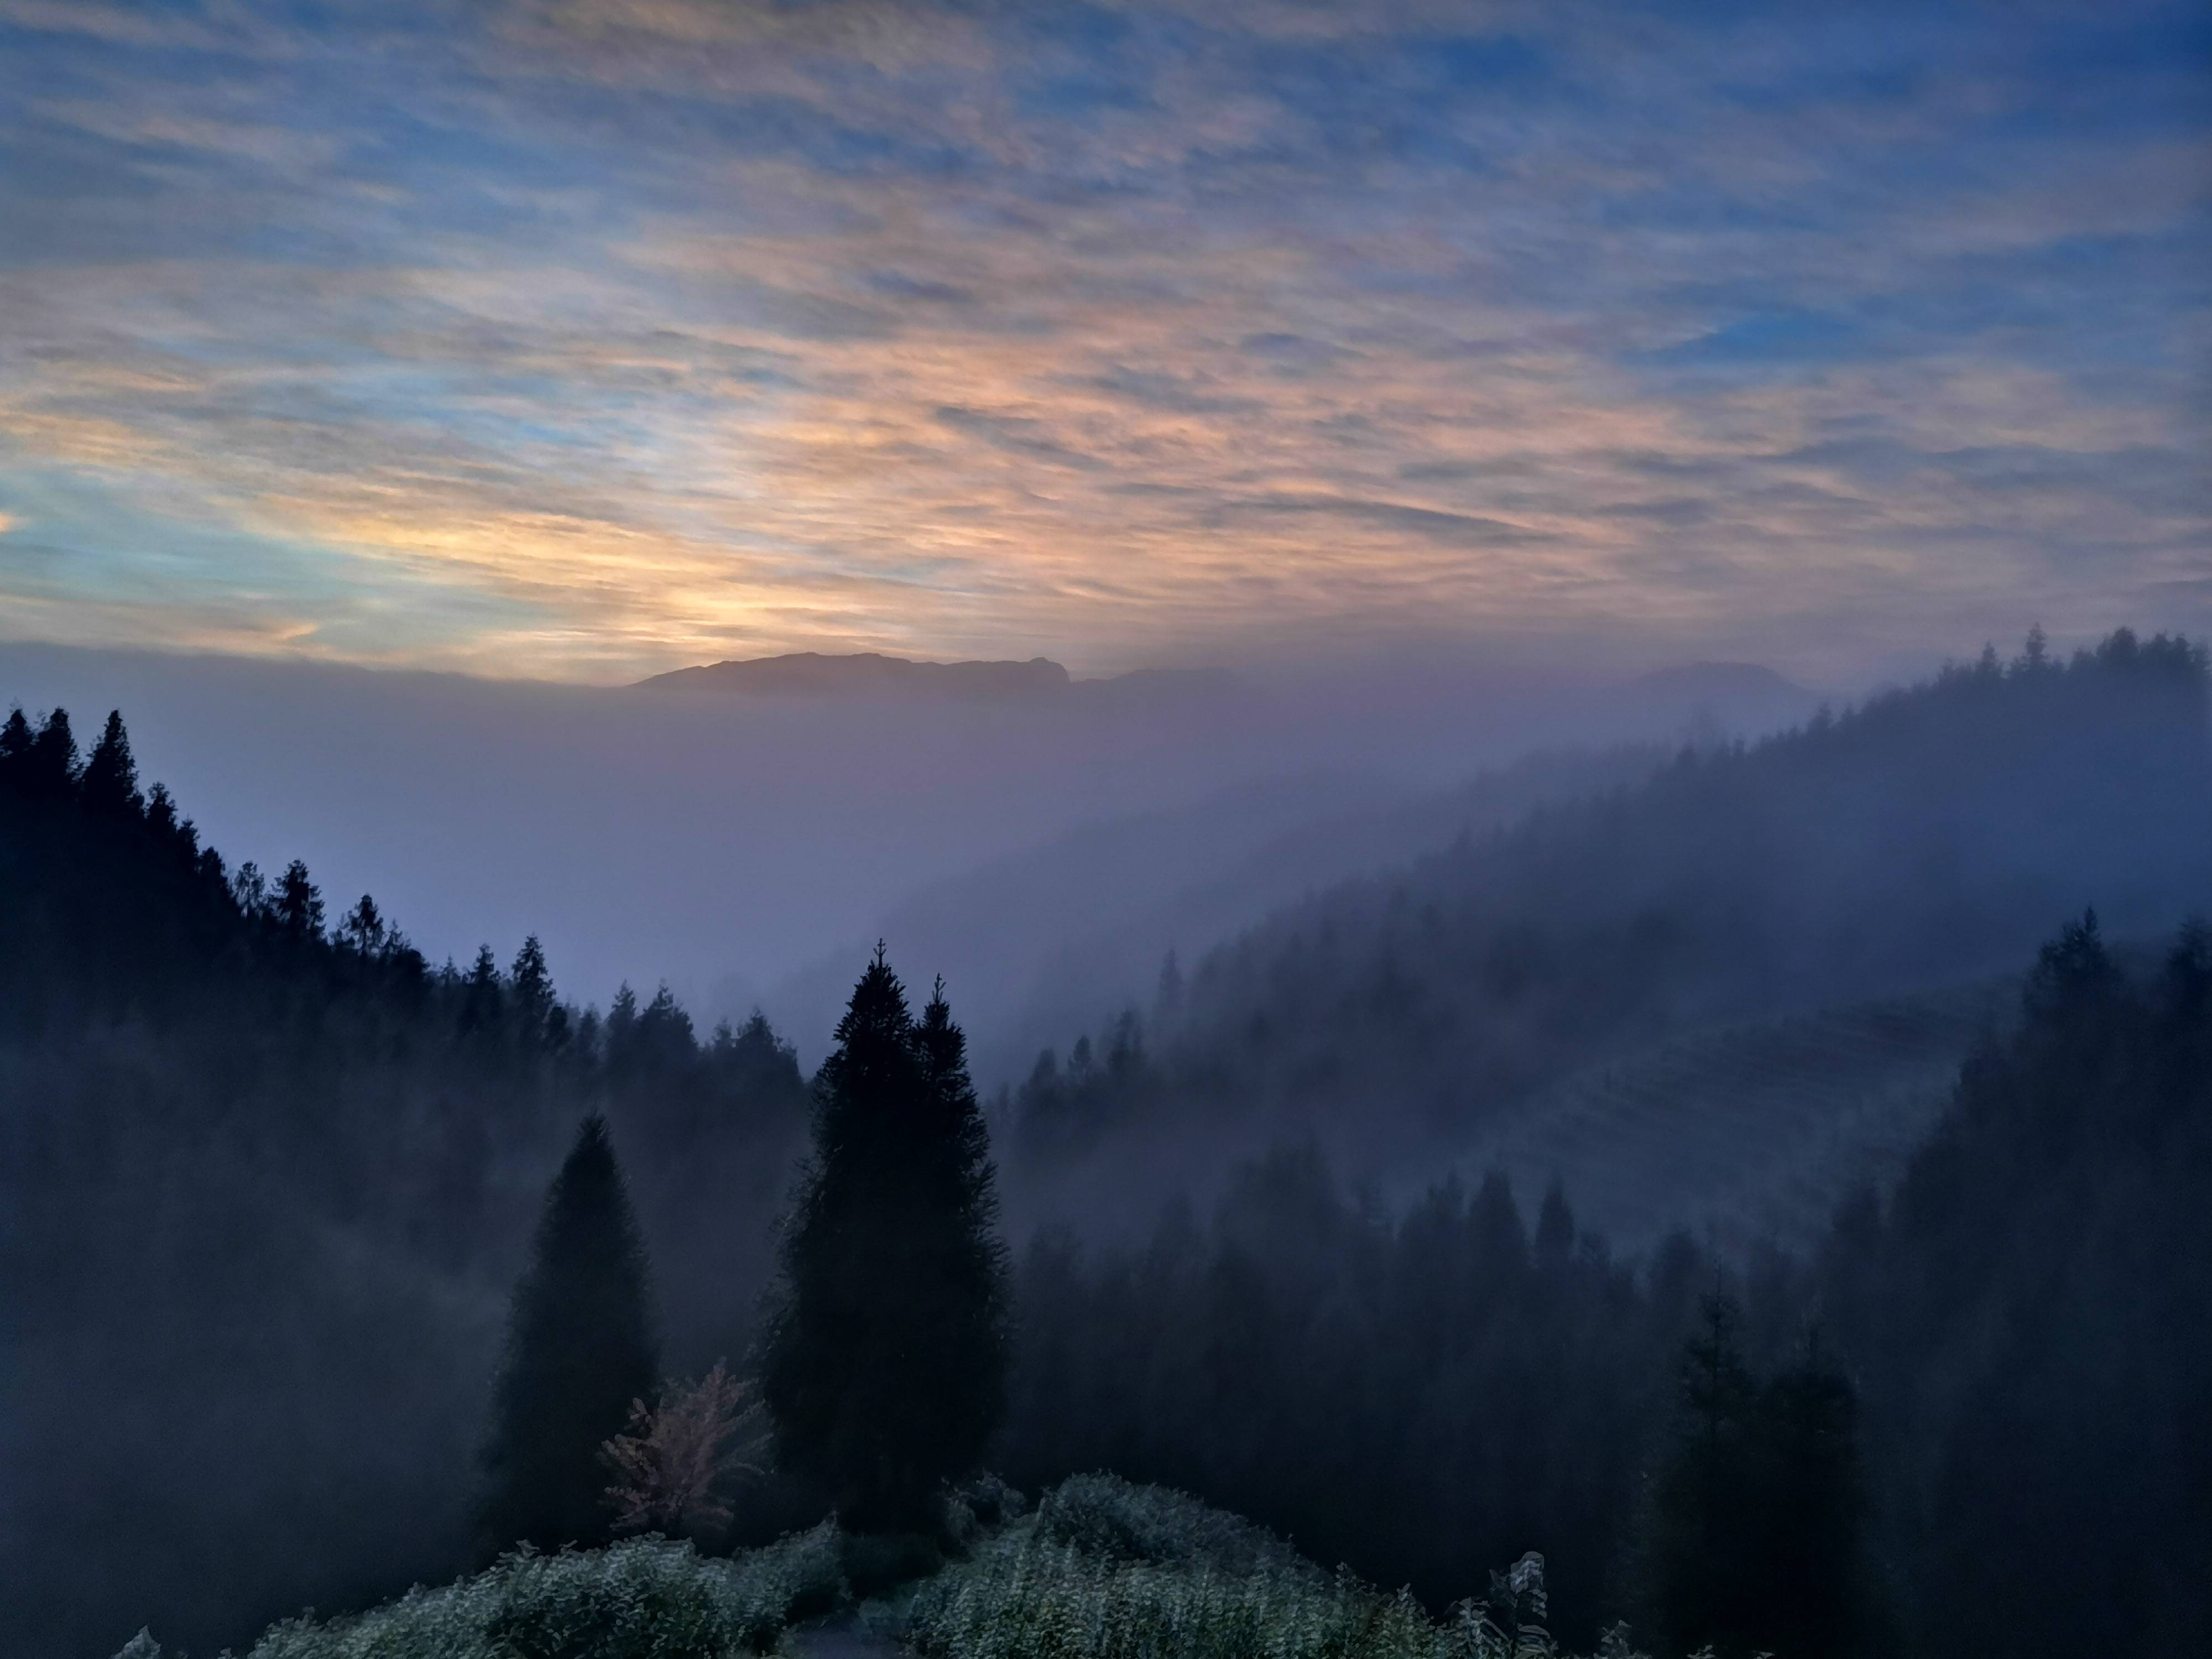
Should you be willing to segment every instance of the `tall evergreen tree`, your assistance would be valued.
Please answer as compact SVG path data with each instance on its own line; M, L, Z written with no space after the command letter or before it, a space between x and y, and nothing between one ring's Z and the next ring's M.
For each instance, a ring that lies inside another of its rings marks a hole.
M325 905L304 862L295 859L287 867L275 892L274 915L285 937L297 942L319 940L325 923Z
M963 1038L939 988L918 1025L880 947L858 983L817 1079L813 1156L805 1173L783 1244L784 1279L769 1320L763 1391L785 1464L825 1484L848 1524L864 1529L927 1526L940 1484L975 1467L1004 1409L1008 1295L986 1128L966 1068Z
M66 799L76 788L80 770L79 754L66 709L58 708L50 712L24 754L23 776L31 794L46 799Z
M459 1029L465 1033L496 1031L505 1014L505 988L490 945L482 945L464 984L463 998L459 1019Z
M515 1293L503 1369L496 1384L491 1428L481 1457L488 1482L479 1512L483 1533L495 1548L525 1540L542 1548L605 1541L611 1531L601 1448L629 1424L633 1401L652 1397L659 1366L643 1244L604 1119L595 1114L583 1121L574 1146L549 1192L536 1238L534 1260Z
M4 723L0 723L0 776L13 781L17 775L17 768L27 762L35 743L35 735L20 705L13 707Z
M118 711L110 711L102 734L84 765L80 781L81 797L85 805L94 812L112 816L137 815L143 808L137 787L137 771L124 721Z
M1858 1650L1865 1626L1862 1489L1856 1440L1856 1397L1851 1383L1826 1351L1815 1330L1795 1360L1770 1381L1762 1392L1759 1410L1757 1488L1758 1556L1750 1611L1757 1644L1792 1659L1837 1659Z
M1728 1659L1768 1652L1801 1659L1835 1659L1857 1650L1866 1628L1862 1553L1863 1503L1856 1447L1856 1391L1813 1334L1793 1362L1761 1386L1741 1358L1736 1334L1738 1312L1730 1298L1717 1294L1705 1298L1700 1325L1686 1344L1680 1376L1677 1439L1657 1481L1651 1554L1651 1611L1662 1651L1686 1653L1708 1648Z
M1700 1324L1685 1344L1679 1375L1676 1437L1656 1484L1650 1559L1651 1614L1662 1651L1685 1654L1710 1646L1728 1656L1745 1651L1752 1620L1748 1606L1756 1549L1753 1419L1758 1389L1741 1355L1736 1330L1740 1316L1732 1298L1715 1291L1702 1299Z
M514 997L515 1011L520 1034L526 1042L538 1042L545 1038L556 1002L555 992L544 949L536 934L527 935L514 962L509 977Z

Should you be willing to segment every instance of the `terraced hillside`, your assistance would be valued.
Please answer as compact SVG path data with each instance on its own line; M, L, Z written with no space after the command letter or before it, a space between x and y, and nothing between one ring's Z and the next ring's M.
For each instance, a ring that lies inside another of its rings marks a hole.
M1519 1193L1534 1197L1558 1175L1580 1220L1606 1234L1617 1249L1638 1250L1678 1226L1726 1249L1771 1237L1785 1244L1808 1242L1856 1184L1892 1180L1949 1100L1962 1061L1980 1037L2011 1013L2017 982L2008 976L1927 995L1887 999L1774 1019L1718 1026L1576 1074L1508 1109L1462 1160L1468 1172L1503 1168Z

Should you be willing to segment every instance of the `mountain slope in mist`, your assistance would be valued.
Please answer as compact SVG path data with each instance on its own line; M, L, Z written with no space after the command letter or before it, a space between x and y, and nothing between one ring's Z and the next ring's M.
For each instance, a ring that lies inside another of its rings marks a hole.
M1125 1037L1085 1074L1034 1077L1012 1107L1022 1134L1044 1165L1075 1168L1100 1155L1157 1165L1163 1141L1218 1164L1285 1135L1311 1135L1353 1174L1419 1173L1470 1152L1504 1106L1559 1079L1707 1028L1956 984L2003 969L2059 921L2094 905L2118 932L2156 931L2212 900L2212 752L2203 652L2184 642L2122 634L2063 665L2034 651L2007 666L1993 657L1763 743L1682 758L1640 786L1539 812L1518 826L1297 903L1206 958L1192 975L1183 1012L1138 1055Z
M0 1647L11 1655L109 1654L143 1618L204 1653L311 1601L328 1607L451 1573L466 1559L472 1456L507 1299L546 1181L585 1111L611 1117L656 1265L672 1362L688 1370L743 1351L773 1249L769 1228L805 1127L809 1097L793 1053L760 1022L701 1039L672 1000L618 1002L604 1019L561 1003L533 943L505 973L487 956L466 974L431 968L372 903L328 906L301 865L270 883L248 865L229 870L162 791L137 792L123 744L105 740L82 769L64 716L0 726Z
M1767 1240L1796 1247L1819 1237L1839 1202L1862 1184L1890 1185L1949 1102L1963 1060L2001 1025L2018 993L2012 976L1939 992L1856 1004L1690 1033L1569 1077L1507 1107L1456 1154L1463 1168L1501 1170L1521 1194L1541 1193L1555 1179L1571 1194L1583 1222L1623 1251L1642 1251L1680 1227L1726 1250Z
M1565 801L1645 775L1664 762L1668 750L1632 744L1600 751L1547 750L1484 772L1455 789L1425 793L1378 775L1330 774L1291 778L1229 790L1185 808L1103 820L929 887L885 915L875 931L906 958L933 964L978 1012L970 1027L981 1076L1018 1075L1044 1047L1092 1010L1121 1002L1151 1009L1168 957L1189 962L1277 908L1358 872L1395 863L1515 820L1543 804ZM866 946L857 939L769 993L763 1005L780 1026L799 1031L829 1029Z

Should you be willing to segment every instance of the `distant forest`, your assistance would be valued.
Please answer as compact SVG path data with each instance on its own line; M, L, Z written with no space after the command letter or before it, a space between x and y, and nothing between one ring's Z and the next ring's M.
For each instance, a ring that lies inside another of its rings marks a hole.
M1548 807L1415 863L1316 893L1182 970L1170 962L1158 993L1060 1053L1044 1052L1002 1107L1023 1151L1043 1169L1065 1154L1073 1172L1054 1201L1092 1211L1095 1170L1211 1164L1222 1172L1288 1137L1316 1141L1346 1176L1405 1189L1466 1145L1498 1108L1562 1075L1715 1020L1778 1015L2015 971L2061 920L2094 905L2116 938L2165 927L2212 895L2212 727L2203 651L2185 641L2121 632L2066 661L2048 652L2039 631L2010 663L1995 653L1759 743L1686 750L1655 776Z
M1578 1646L1623 1616L1658 1650L1749 1652L1799 1605L1831 1610L1802 1652L2212 1651L2212 937L2179 919L2212 901L2212 744L2202 649L2123 633L2069 661L1995 656L1764 744L1684 759L1656 777L1308 901L1164 983L1153 1005L1007 1091L994 1115L1016 1238L1015 1346L996 1463L1029 1486L1095 1467L1184 1486L1442 1607L1530 1547L1550 1557L1558 1634ZM587 1114L602 1114L630 1184L671 1374L754 1363L758 1311L815 1096L792 1050L762 1019L702 1035L666 992L592 1011L562 1000L538 946L433 966L374 903L325 898L304 867L228 866L160 787L142 787L119 714L85 748L64 713L0 726L0 1622L22 1652L106 1656L143 1620L198 1651L242 1639L283 1613L362 1603L470 1565L477 1463L510 1303L546 1188ZM1815 1252L1721 1259L1684 1235L1642 1259L1617 1259L1556 1189L1534 1206L1477 1170L1400 1205L1362 1183L1413 1164L1559 1070L1701 1020L1952 981L1997 967L2027 969L2017 1020L1989 1036L1898 1190L1854 1198ZM762 1483L708 1546L762 1540L817 1518L818 1494L786 1477Z

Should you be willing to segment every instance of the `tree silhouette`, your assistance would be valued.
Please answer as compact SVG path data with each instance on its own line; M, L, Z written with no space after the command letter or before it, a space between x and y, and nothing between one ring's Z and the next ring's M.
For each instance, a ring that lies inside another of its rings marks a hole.
M514 962L509 975L520 1034L527 1043L544 1041L557 1002L547 962L540 940L533 934L526 937Z
M1851 1383L1827 1353L1815 1328L1795 1361L1771 1380L1760 1396L1758 1427L1758 1561L1751 1612L1758 1645L1796 1659L1832 1659L1856 1650L1864 1626L1862 1550L1863 1503L1856 1438L1856 1399Z
M848 1525L863 1529L927 1526L941 1483L975 1467L1003 1410L1007 1340L1006 1271L984 1124L965 1066L964 1041L939 988L918 1026L880 948L857 984L817 1081L813 1158L805 1173L783 1245L784 1283L769 1311L763 1391L785 1465L824 1483Z
M534 1260L515 1293L504 1366L496 1385L490 1431L481 1458L488 1481L479 1512L482 1531L494 1548L521 1540L545 1549L602 1541L611 1534L601 1447L626 1430L635 1401L652 1397L659 1365L642 1243L604 1119L595 1114L584 1120L573 1148L549 1192L536 1238Z
M274 900L274 915L283 934L295 942L313 941L321 938L325 920L325 905L304 862L295 859L288 866L278 885Z
M1798 1659L1831 1659L1856 1650L1865 1627L1861 1562L1863 1507L1856 1443L1856 1395L1813 1332L1794 1361L1761 1386L1739 1354L1737 1309L1730 1297L1714 1292L1702 1301L1700 1323L1685 1345L1680 1376L1677 1438L1656 1483L1650 1557L1651 1615L1664 1652L1710 1649L1724 1656L1778 1652Z
M482 945L465 980L459 1023L462 1033L492 1032L500 1026L505 1013L505 995L501 978L490 945Z
M21 773L33 797L52 799L64 799L75 793L80 768L78 752L67 711L58 708L50 713L24 751Z
M119 711L110 711L101 736L82 769L79 783L82 803L91 811L107 816L136 816L143 810L137 785L137 772L125 726Z
M1758 1389L1739 1352L1737 1308L1728 1296L1714 1291L1702 1298L1699 1325L1685 1344L1679 1376L1677 1437L1656 1484L1650 1565L1651 1613L1663 1651L1686 1653L1708 1646L1730 1655L1744 1649L1753 1621L1749 1607L1756 1547L1753 1415Z

